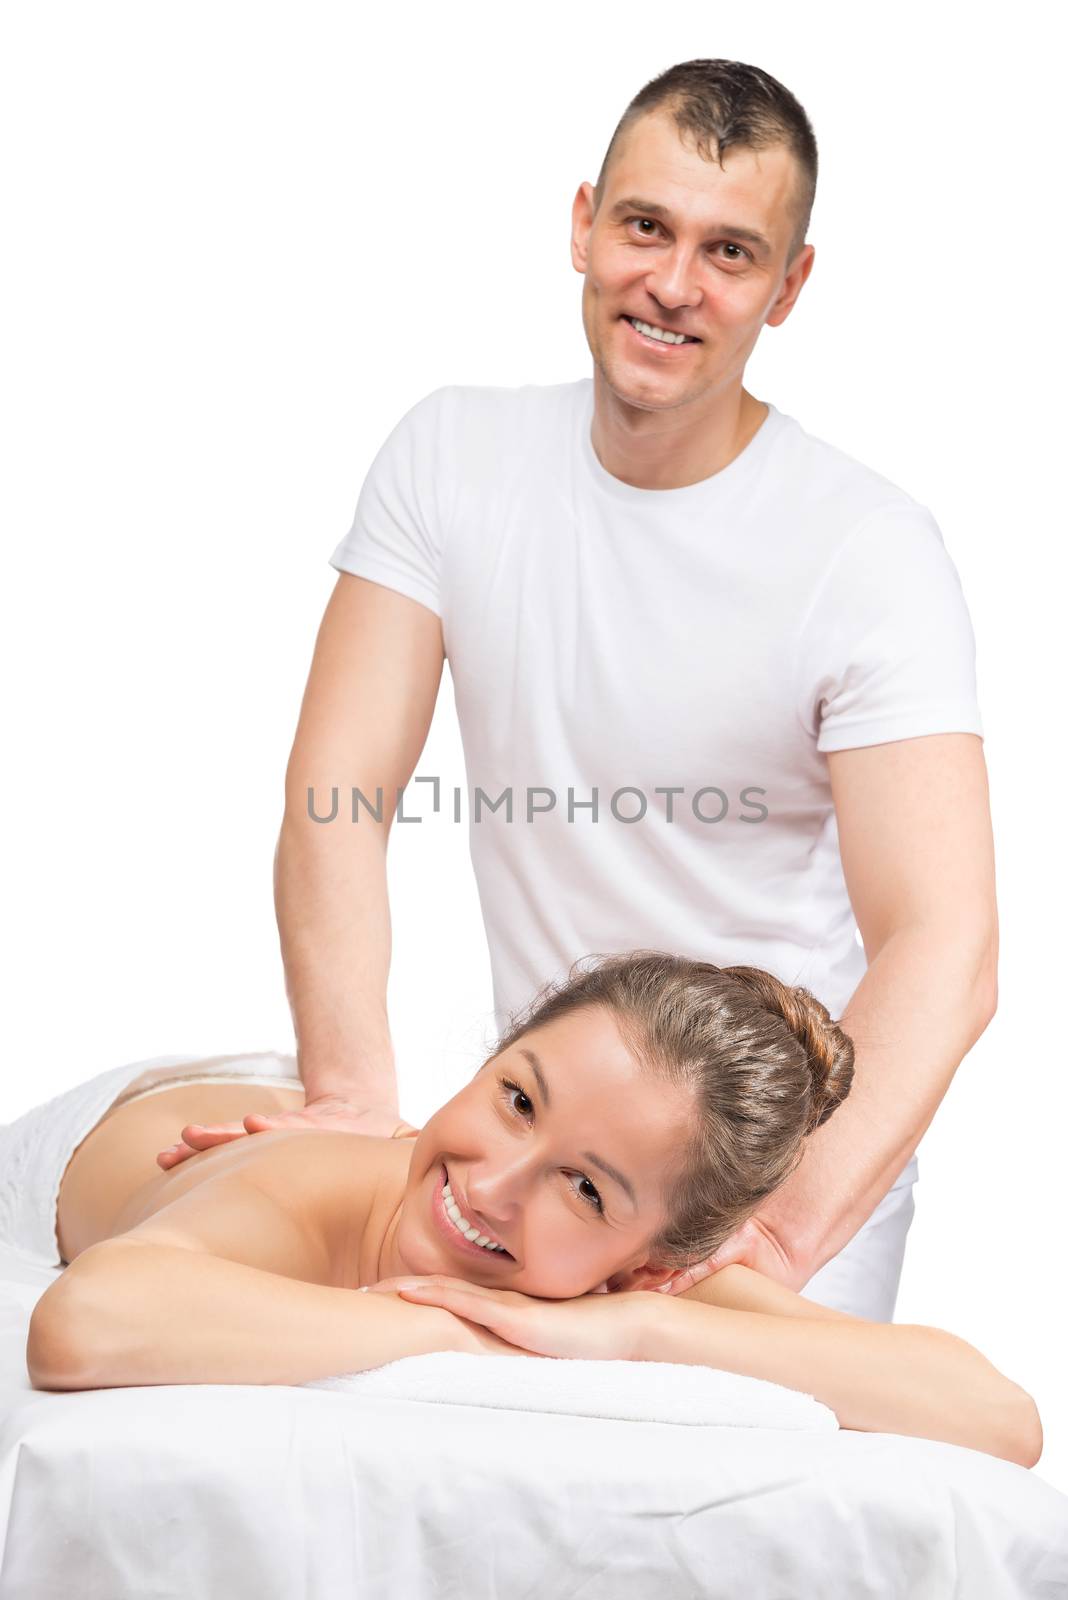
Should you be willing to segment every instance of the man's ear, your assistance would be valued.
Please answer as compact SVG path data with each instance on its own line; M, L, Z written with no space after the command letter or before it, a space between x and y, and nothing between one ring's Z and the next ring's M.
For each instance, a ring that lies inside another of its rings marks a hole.
M587 182L580 185L573 202L571 251L574 269L581 275L585 275L588 257L588 240L593 220L593 186Z

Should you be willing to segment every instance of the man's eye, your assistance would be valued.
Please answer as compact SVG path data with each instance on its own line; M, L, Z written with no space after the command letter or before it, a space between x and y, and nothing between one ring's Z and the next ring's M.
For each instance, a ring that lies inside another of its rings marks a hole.
M750 252L731 241L722 241L714 248L724 248L738 253L729 257L730 261L737 261L743 259L751 259ZM633 217L627 221L642 224L647 223L654 228L658 226L651 218ZM646 238L651 235L645 234Z

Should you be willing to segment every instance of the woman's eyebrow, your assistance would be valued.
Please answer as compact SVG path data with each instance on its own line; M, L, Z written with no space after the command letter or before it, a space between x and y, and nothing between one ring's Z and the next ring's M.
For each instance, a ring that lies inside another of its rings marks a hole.
M616 1182L628 1196L635 1211L639 1210L634 1189L627 1177L610 1164L589 1151L582 1151L582 1156ZM540 1094L546 1108L551 1108L551 1097L547 1081L540 1060L532 1050L524 1046L519 1046L519 1053L528 1061L534 1074Z

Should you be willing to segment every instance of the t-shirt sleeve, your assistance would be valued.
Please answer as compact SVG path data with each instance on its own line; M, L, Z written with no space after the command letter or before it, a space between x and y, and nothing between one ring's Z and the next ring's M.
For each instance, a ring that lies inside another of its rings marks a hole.
M944 732L983 733L977 695L974 634L960 579L934 518L927 508L911 500L871 512L843 542L816 593L799 635L797 663L798 714L822 753Z
M443 403L449 388L443 387L420 399L396 424L374 457L360 492L351 527L329 558L330 566L377 582L418 601L441 616L441 566L443 551L441 493Z

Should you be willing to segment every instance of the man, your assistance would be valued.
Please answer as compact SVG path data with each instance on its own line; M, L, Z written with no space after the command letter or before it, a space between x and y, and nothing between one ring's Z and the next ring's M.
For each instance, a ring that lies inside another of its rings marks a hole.
M472 853L489 940L498 1024L584 954L644 947L765 968L821 998L856 1043L855 1085L844 1107L810 1139L802 1167L713 1261L668 1285L676 1291L736 1259L840 1311L890 1321L911 1217L916 1148L961 1061L996 1009L997 923L991 831L970 622L955 570L928 509L743 388L744 367L762 329L788 317L814 264L806 234L816 182L816 143L802 107L774 78L742 63L697 60L672 68L638 94L616 129L595 189L583 182L574 200L572 249L594 369L592 382L504 389L443 387L423 399L397 424L372 466L350 531L330 559L341 575L324 615L289 767L276 879L280 932L307 1104L303 1114L186 1133L195 1145L296 1120L379 1133L396 1128L396 1082L385 1003L389 953L386 846L396 801L423 749L447 652L468 764ZM314 822L308 800L337 790L384 797L382 820Z

